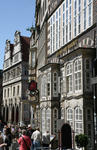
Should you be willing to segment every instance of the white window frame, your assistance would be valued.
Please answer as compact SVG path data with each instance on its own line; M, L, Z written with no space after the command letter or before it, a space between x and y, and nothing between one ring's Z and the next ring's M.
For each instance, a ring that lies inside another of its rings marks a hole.
M73 64L71 62L67 64L66 67L66 79L67 89L67 93L72 93L73 91Z
M71 126L72 128L73 126L73 109L69 107L68 109L67 107L67 123L68 121Z
M75 92L81 91L82 89L82 60L80 59L76 59L74 62L74 80Z
M79 134L82 133L83 129L83 122L82 124L83 120L83 112L81 108L80 107L76 107L75 110L75 134Z

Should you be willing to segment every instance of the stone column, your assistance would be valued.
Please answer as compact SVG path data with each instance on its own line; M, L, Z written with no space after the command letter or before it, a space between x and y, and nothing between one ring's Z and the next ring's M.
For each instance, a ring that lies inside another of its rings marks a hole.
M5 118L4 119L6 123L6 117L7 105L5 105Z
M16 124L16 104L14 107L14 124Z
M12 115L11 117L12 109L12 105L10 103L9 108L9 118L8 119L9 123L11 123L11 119Z
M23 102L21 102L21 108L20 106L21 110L20 111L20 116L19 114L20 118L20 122L24 120L23 117Z

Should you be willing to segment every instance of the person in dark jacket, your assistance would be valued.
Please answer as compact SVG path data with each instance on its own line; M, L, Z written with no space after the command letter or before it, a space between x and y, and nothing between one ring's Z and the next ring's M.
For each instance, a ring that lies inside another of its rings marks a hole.
M6 128L5 135L6 135L4 143L5 141L6 145L5 150L9 150L9 146L11 146L12 141L12 137L10 128Z

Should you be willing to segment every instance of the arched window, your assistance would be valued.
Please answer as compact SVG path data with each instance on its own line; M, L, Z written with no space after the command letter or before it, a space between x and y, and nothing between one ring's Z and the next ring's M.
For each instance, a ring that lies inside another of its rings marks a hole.
M73 85L72 81L73 83L72 78L72 64L70 62L68 65L67 63L66 70L66 78L67 90L68 94L70 92L72 92L72 85Z
M73 110L70 108L68 108L67 111L67 120L71 126L72 128L73 126Z
M82 87L81 82L82 79L81 74L81 67L82 69L81 60L79 59L75 61L74 66L74 79L75 91L81 90Z
M75 130L77 134L80 133L82 133L82 128L83 130L82 125L82 109L80 107L76 107L75 110Z

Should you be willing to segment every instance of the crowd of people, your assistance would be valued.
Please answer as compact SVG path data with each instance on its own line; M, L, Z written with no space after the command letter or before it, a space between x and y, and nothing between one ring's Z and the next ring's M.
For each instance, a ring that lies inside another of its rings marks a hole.
M13 142L17 142L18 144L19 150L38 150L42 148L43 149L48 149L50 144L50 136L49 131L47 131L44 133L42 135L38 127L36 129L32 129L31 125L29 125L26 127L21 127L17 125L13 125L7 126L9 125L4 125L0 119L0 150L10 150L11 145Z

